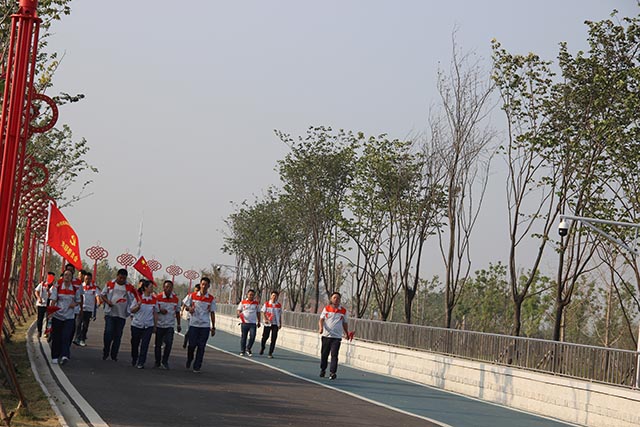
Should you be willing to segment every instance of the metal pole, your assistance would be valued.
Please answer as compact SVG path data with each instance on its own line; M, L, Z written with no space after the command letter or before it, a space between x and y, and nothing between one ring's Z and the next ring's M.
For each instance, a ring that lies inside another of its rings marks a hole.
M0 130L6 132L1 135L3 150L0 173L0 329L3 323L11 269L11 259L15 229L11 224L15 224L17 214L16 176L21 177L21 172L18 168L19 154L24 152L24 146L28 137L28 130L31 114L30 104L33 88L33 77L35 70L35 59L37 51L38 32L40 20L37 16L37 0L20 0L18 13L12 16L12 21L9 50L7 58L6 77L3 99L2 111L0 115Z
M607 220L569 215L560 215L561 221L565 219L575 220L581 222L594 231L629 251L633 255L638 255L637 247L638 229L640 228L640 224L634 223ZM619 239L595 227L592 223L596 223L601 224L635 228L634 242L632 247L623 242ZM637 389L640 385L640 326L639 324L636 354L636 371L635 386ZM562 248L562 235L561 237L561 247L560 270L562 269L562 252L564 251ZM559 273L559 281L560 279L560 272Z
M36 265L37 241L37 237L35 233L33 233L31 243L31 250L30 259L29 274L27 282L27 294L30 299L33 292L33 282Z

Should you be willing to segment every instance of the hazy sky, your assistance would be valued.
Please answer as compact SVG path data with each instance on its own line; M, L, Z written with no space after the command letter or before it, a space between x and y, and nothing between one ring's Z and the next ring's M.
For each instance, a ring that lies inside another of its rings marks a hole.
M443 1L230 1L196 0L187 2L113 0L105 1L73 1L72 15L55 24L49 48L65 53L50 96L62 92L86 94L82 102L61 107L59 124L69 123L76 139L84 137L92 148L86 159L100 170L88 191L94 194L63 211L78 233L83 250L99 242L110 251L109 262L126 250L136 254L140 221L144 214L143 255L160 260L164 268L174 262L186 269L202 269L213 263L233 264L233 258L222 253L224 220L233 210L232 201L252 200L270 185L279 185L276 163L288 149L273 135L274 128L299 136L311 125L323 125L374 134L385 133L396 139L425 130L429 108L437 100L434 75L439 64L449 64L452 30L457 26L457 41L464 50L475 50L490 67L490 39L497 38L511 53L535 52L546 58L555 59L558 41L568 41L572 51L587 47L584 20L604 20L615 7L626 17L638 12L635 0ZM507 237L502 210L504 181L494 180L482 218L475 267L506 257L498 249L488 252L482 242ZM496 160L493 175L499 175L502 164Z

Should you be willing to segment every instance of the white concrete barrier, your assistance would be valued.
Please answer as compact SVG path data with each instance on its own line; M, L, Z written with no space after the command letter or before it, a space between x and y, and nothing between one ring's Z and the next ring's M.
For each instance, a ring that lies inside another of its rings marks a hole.
M640 426L640 391L616 387L496 365L379 344L357 341L349 342L344 339L340 352L340 362L360 369L405 379L513 408L578 424L597 427L625 427ZM289 328L285 326L279 332L277 346L320 358L320 336L313 332ZM235 317L217 315L217 325L219 329L239 335L240 330Z

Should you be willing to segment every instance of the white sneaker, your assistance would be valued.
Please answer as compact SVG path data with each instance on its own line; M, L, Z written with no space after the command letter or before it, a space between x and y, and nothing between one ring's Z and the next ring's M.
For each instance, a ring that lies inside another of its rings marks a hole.
M82 341L79 341L79 344L81 347L85 347L86 345L85 341L84 340L80 340Z
M52 364L58 364L58 358L53 358L51 361Z
M68 362L69 358L65 356L64 355L61 359L59 364L62 365L66 364Z

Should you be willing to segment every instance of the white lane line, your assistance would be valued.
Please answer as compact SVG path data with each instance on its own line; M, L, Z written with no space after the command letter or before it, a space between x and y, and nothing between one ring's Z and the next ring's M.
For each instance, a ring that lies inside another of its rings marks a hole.
M207 346L224 353L270 368L295 378L321 386L350 396L369 403L403 414L428 421L442 427L454 427L446 423L413 413L376 401L345 390L328 385L325 383L310 379L293 373L284 369L273 366L252 358L240 356L240 355L212 345L207 343ZM181 332L177 334L184 336Z
M51 364L49 359L47 357L47 363L56 376L61 386L66 392L71 400L75 403L92 426L97 427L109 427L107 423L103 420L88 402L83 397L72 384L64 372L58 364ZM40 343L45 349L46 354L50 354L48 343L45 341L44 343Z

